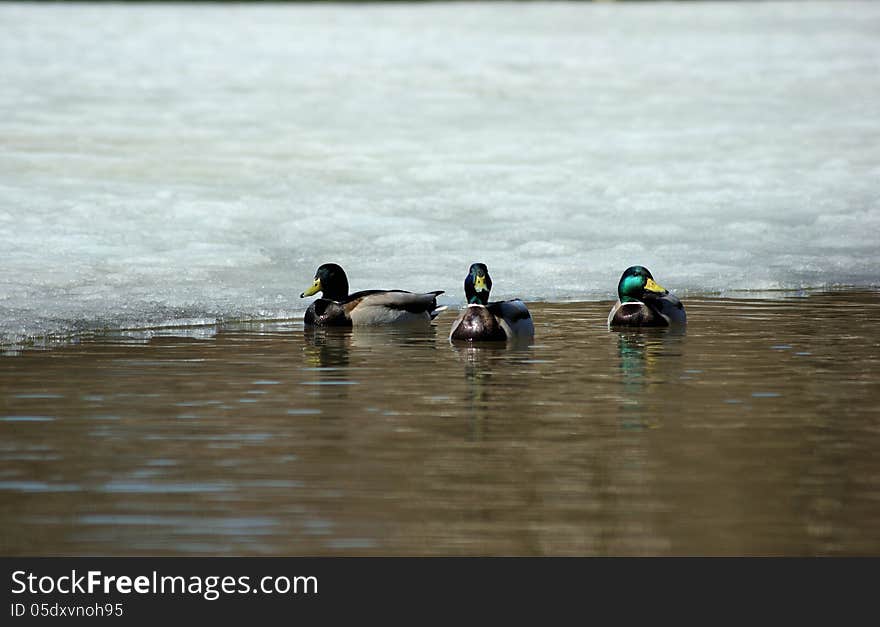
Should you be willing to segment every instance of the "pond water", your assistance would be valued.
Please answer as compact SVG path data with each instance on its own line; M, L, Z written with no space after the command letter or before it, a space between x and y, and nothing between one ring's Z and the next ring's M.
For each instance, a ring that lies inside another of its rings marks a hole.
M300 320L88 334L65 343L7 351L0 368L0 555L684 555L729 554L838 555L880 553L880 384L880 292L848 290L764 299L688 298L688 329L609 332L604 325L608 302L532 303L536 340L525 346L452 347L446 338L454 314L446 312L428 330L306 330Z

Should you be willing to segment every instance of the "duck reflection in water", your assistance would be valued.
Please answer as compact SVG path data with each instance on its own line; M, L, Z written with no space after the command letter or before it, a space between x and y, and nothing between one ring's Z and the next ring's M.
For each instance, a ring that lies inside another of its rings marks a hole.
M324 400L343 399L348 398L351 376L349 365L352 339L351 328L329 327L308 327L304 328L303 364L302 368L307 374L304 384L316 386L318 397Z
M306 327L303 331L303 356L300 385L312 387L305 395L330 404L323 413L326 416L335 414L332 410L336 403L350 403L351 389L355 383L352 378L352 370L349 364L351 355L352 333L351 328L341 327Z
M350 352L352 341L352 331L347 328L307 326L304 329L304 345L305 365L314 368L342 368L349 365Z
M415 350L420 352L426 349L435 349L436 339L436 327L432 325L423 328L416 326L394 326L356 327L351 332L351 347L358 351L365 351L394 352L405 351L399 355L404 358L408 351Z
M517 383L525 386L528 380L525 374L518 380L510 380L520 374L513 371L524 364L531 356L531 342L485 342L478 345L467 343L451 343L452 349L464 366L464 375L466 383L466 395L465 399L468 417L469 439L476 441L482 440L489 435L489 418L491 414L503 410L499 405L509 399L511 383ZM493 389L499 389L498 399L493 397Z
M665 374L669 371L670 359L681 355L681 344L686 332L684 328L644 329L637 331L619 332L617 337L622 389L621 396L622 413L621 428L639 430L652 426L650 420L645 418L646 410L649 405L647 396L653 387L662 382Z
M468 440L479 441L488 435L488 418L491 408L492 354L503 349L503 345L499 346L482 346L478 347L472 346L454 346L453 350L464 365L464 373L466 384L466 404L468 420Z

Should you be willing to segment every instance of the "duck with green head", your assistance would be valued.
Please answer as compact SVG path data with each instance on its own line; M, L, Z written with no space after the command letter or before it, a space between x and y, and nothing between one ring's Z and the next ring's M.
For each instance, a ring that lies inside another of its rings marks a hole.
M303 298L319 293L323 296L311 304L304 315L306 325L331 326L348 326L419 323L427 324L447 307L437 307L436 297L444 291L436 291L425 293L415 293L399 290L367 290L349 294L348 279L343 269L335 263L328 263L320 266L316 271L312 285L299 296Z
M501 341L520 338L531 338L534 334L534 326L528 309L523 301L516 299L503 301L489 302L489 297L492 286L492 281L486 265L482 263L473 263L464 282L465 294L469 303L453 324L450 334L450 341Z
M618 285L618 300L612 308L608 318L608 327L661 327L686 323L686 315L683 304L678 298L655 282L650 271L641 266L633 266L624 271Z

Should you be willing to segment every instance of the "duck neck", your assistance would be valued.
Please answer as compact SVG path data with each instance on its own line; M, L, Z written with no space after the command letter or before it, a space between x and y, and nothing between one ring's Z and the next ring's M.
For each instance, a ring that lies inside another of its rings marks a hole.
M475 288L472 280L465 280L465 291L467 300L469 304L473 304L488 305L489 291L483 291L477 292Z
M342 301L346 299L348 295L348 291L347 287L343 288L336 287L332 288L323 290L322 297L326 299L337 301Z
M348 296L349 292L349 286L346 275L340 271L336 271L328 274L322 281L322 297L330 300L341 301L345 300Z

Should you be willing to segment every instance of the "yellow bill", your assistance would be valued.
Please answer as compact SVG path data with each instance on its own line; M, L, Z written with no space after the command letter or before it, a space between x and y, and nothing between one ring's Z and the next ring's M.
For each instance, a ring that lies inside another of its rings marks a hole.
M479 292L484 291L488 291L486 284L485 276L481 276L477 275L474 282L475 287L475 291Z
M322 291L322 287L320 279L316 278L313 283L312 286L302 293L301 294L300 298L311 296L321 291Z
M667 290L655 282L652 278L648 278L644 290L655 293L664 294L668 293L668 290Z

